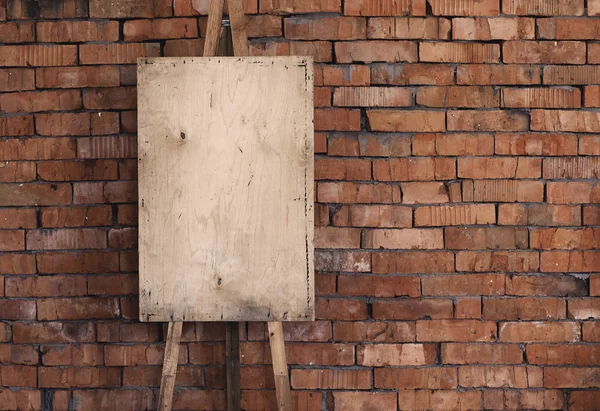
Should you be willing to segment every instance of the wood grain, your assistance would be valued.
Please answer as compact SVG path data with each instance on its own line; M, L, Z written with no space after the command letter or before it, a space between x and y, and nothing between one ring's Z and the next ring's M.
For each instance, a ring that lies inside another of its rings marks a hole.
M182 322L169 322L168 327L165 351L164 357L159 397L158 411L170 411L172 408L172 404L176 375L182 329Z
M313 84L312 59L307 57L216 57L212 58L177 58L141 59L138 63L139 246L140 260L140 321L293 321L314 319L313 228Z

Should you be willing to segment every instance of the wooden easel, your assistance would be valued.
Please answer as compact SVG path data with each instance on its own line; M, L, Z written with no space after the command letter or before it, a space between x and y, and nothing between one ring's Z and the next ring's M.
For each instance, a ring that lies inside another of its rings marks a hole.
M268 322L268 328L278 408L279 411L292 411L292 402L282 326L282 322ZM168 327L158 406L158 411L171 411L172 405L178 358L183 322L168 322ZM241 411L239 337L239 322L226 322L226 365L227 387L227 411ZM246 21L241 0L228 0L228 8L231 26L234 56L249 56L248 41L246 31ZM211 0L208 17L207 29L203 57L212 57L217 55L225 0Z

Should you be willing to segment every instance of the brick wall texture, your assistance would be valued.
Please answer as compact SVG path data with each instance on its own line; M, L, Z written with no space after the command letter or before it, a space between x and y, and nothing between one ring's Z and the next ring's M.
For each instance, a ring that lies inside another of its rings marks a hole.
M244 0L253 55L311 55L315 57L316 322L284 324L296 411L462 410L600 410L600 0ZM0 0L0 359L0 409L29 411L152 410L156 407L166 325L137 322L136 57L202 55L209 0ZM224 324L186 323L173 408L180 410L225 410ZM242 409L257 411L276 409L268 336L262 323L242 324Z

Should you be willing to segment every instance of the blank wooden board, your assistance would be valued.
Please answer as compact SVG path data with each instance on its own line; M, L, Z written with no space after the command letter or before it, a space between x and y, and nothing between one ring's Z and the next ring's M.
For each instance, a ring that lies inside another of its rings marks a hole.
M314 216L313 173L313 78L312 59L308 57L216 57L212 58L147 58L138 60L138 129L140 321L293 321L314 319L313 225Z

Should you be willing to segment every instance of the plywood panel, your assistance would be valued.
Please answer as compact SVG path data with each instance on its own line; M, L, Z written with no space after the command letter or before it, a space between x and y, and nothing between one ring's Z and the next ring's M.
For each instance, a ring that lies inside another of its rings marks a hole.
M211 58L162 58L140 59L138 63L139 248L140 256L140 320L145 321L259 321L311 320L314 316L313 232L313 83L312 60L306 57L215 57Z

